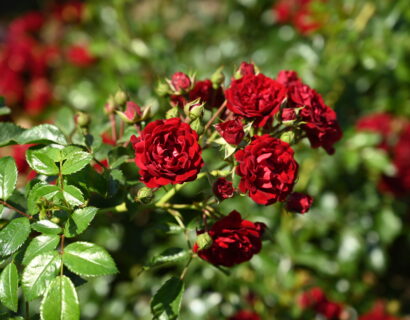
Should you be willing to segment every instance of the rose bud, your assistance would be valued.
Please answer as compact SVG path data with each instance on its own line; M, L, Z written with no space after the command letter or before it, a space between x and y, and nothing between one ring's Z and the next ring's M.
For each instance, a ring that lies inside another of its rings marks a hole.
M223 69L223 67L220 67L215 71L211 77L211 81L214 89L218 89L223 83L225 79L225 77L222 71Z
M281 121L285 124L293 124L294 120L296 120L297 116L297 115L294 108L283 108L281 114Z
M282 133L280 137L281 140L289 144L292 144L294 141L295 137L295 133L292 131L287 131L283 133Z
M222 201L223 200L233 197L234 193L234 189L232 183L225 178L221 177L223 178L218 178L214 183L212 188L213 192L218 199Z
M141 187L143 188L139 189L135 198L135 200L140 202L146 204L150 203L153 199L154 198L154 194L151 188L145 187Z
M142 112L140 107L135 103L129 100L126 104L126 108L125 112L116 111L122 120L128 123L135 123L142 119Z
M192 129L192 130L196 131L198 135L201 135L204 131L204 125L202 123L200 118L196 118L198 119L194 119L191 123L190 121L190 125Z
M245 134L243 127L243 126L240 120L236 119L237 120L229 120L215 125L215 127L218 132L224 139L227 143L234 145L238 145L242 140Z
M178 108L176 107L171 107L171 109L169 109L166 113L166 119L175 118L179 116Z
M115 104L114 97L111 95L108 99L104 107L104 113L108 115L114 113L115 111Z
M292 192L287 199L286 204L286 210L293 212L302 213L302 214L307 212L310 208L314 199L311 196L304 194L296 192Z
M162 97L167 96L169 93L170 95L169 85L163 82L158 82L157 86L155 90L158 95Z
M213 241L209 233L205 232L203 233L198 235L197 238L196 243L198 247L198 250L202 250L210 248L212 245Z
M239 79L244 76L247 75L254 75L256 74L255 69L255 65L252 63L242 62L240 65L239 69L236 72L234 77L235 79Z
M262 247L262 243L261 239L266 226L262 223L253 223L247 220L243 220L237 211L232 211L229 215L221 219L214 224L208 232L213 241L210 247L206 249L200 249L197 243L193 246L193 252L197 253L200 258L214 265L229 267L248 261L254 256L252 255L259 253ZM198 231L199 235L205 231Z
M80 127L88 127L91 121L91 117L86 113L79 111L75 114L74 119L75 123Z
M188 115L191 120L194 120L198 118L202 118L204 111L204 103L201 103L199 98L185 104L184 107L184 111L186 115Z
M122 90L118 90L115 94L114 96L114 100L115 104L122 107L123 106L124 106L128 99L127 93Z
M181 93L189 91L192 85L192 82L189 76L182 72L177 72L172 75L171 79L170 84L171 89L176 93Z

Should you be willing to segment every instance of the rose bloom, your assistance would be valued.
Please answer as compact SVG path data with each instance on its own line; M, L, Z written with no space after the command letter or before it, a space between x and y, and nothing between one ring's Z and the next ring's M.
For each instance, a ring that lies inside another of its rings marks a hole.
M293 212L304 213L306 213L310 208L313 202L313 198L311 196L304 194L296 192L292 192L289 196L286 201L286 210Z
M318 313L323 315L326 319L331 320L336 320L340 319L340 316L343 311L343 308L341 304L328 300L328 299L322 289L318 287L314 287L301 294L298 301L299 306L304 309L311 309Z
M242 219L240 213L234 210L227 216L216 222L208 232L213 241L211 246L208 249L198 250L198 244L194 244L193 251L197 253L200 258L212 264L228 267L250 260L253 255L260 252L262 245L261 238L266 226L262 223L253 223L250 221ZM202 229L199 234L204 232Z
M294 158L294 152L288 143L276 138L271 137L267 135L255 136L255 139L243 150L236 151L235 157L238 162L236 172L241 178L239 188L241 192L246 193L257 203L266 205L272 204L278 201L284 201L288 195L291 193L297 177L298 169L298 165Z
M241 76L250 75L255 75L255 67L253 63L242 62L240 65L239 70L238 70Z
M218 132L224 139L227 143L234 145L238 145L242 140L245 134L243 127L243 126L240 120L236 119L237 120L229 120L215 125L215 127Z
M360 316L359 320L400 320L397 318L389 315L386 311L385 303L382 301L377 301L369 312L361 316Z
M225 99L223 91L221 87L214 89L211 80L207 79L206 80L200 81L195 82L194 86L189 93L189 97L190 101L200 98L202 102L205 102L207 108L218 108L223 103Z
M232 183L225 178L221 177L223 178L218 178L214 183L212 188L213 192L218 199L222 200L233 197L234 193L234 189Z
M227 102L227 106L234 114L255 120L255 125L262 128L278 112L280 107L286 96L286 88L277 81L270 78L260 73L259 75L248 74L239 79L232 81L230 86L225 92Z
M173 74L171 78L171 83L174 90L178 92L185 91L189 90L189 89L191 85L191 81L190 79L185 73L181 72L177 72Z
M183 123L178 117L165 120L157 120L148 124L141 133L140 137L132 136L131 141L136 153L135 161L140 170L141 181L145 183L147 187L154 188L169 184L178 184L196 179L198 173L204 164L201 155L202 150L198 142L198 135L187 123Z
M342 132L338 123L335 111L328 107L324 102L321 96L315 91L301 81L298 77L296 72L288 71L281 71L278 76L278 81L286 85L288 91L287 98L287 103L289 107L296 108L303 107L299 114L300 119L306 123L301 126L308 138L313 149L314 148L323 147L329 155L335 152L333 145L342 138Z
M240 310L242 311L238 311L236 314L229 318L229 320L259 320L261 319L257 313L250 311L244 310Z

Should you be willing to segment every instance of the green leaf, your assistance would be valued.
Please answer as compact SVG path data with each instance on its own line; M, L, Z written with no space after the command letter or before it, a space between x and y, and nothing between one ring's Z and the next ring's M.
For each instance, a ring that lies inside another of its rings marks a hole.
M54 143L64 145L68 144L64 135L56 126L49 124L44 124L34 127L30 129L25 129L18 126L13 123L7 122L0 122L0 147L5 146L11 144L20 144L43 143Z
M46 200L50 200L59 193L61 192L59 188L57 186L53 185L43 184L45 183L41 182L35 185L34 185L30 192L28 196L27 205L28 213L32 215L38 213L40 209L37 205L39 201L44 199Z
M9 122L0 122L0 147L5 146L13 142L16 143L14 139L20 135L21 133L25 131L25 129L18 126L13 123Z
M85 207L87 208L79 209L75 210L71 217L66 221L64 233L66 237L73 237L80 234L87 229L90 223L94 218L98 210L97 208L93 207Z
M178 318L184 290L184 283L179 278L173 277L165 282L162 286L157 292L154 296L151 302L151 311L153 315L153 319L166 319L173 320Z
M31 227L34 230L41 233L54 235L62 232L62 228L53 222L49 220L41 220L37 222L32 224Z
M18 281L19 281L17 268L13 262L10 262L3 270L0 276L0 302L12 311L17 312L18 304Z
M39 173L46 175L56 175L60 172L55 162L58 159L52 159L49 155L45 153L45 150L41 149L29 149L26 153L26 158L28 163L32 169Z
M41 125L34 127L30 129L26 130L19 135L17 142L20 144L43 143L51 142L62 145L66 145L67 143L66 139L63 133L56 126L49 124L41 124Z
M74 117L74 113L69 107L65 107L60 109L57 113L56 117L55 122L58 128L67 136L69 136L75 128Z
M55 251L40 254L33 258L25 268L22 275L22 286L24 295L28 301L30 301L42 295L46 290L49 286L51 281L54 279L60 270L61 262L61 257L59 253Z
M15 161L12 157L4 157L0 159L0 199L6 200L10 197L12 193L15 188L17 180L17 169Z
M10 221L0 232L0 256L7 256L15 252L21 247L28 237L30 233L30 223L28 218L23 217L17 218Z
M53 250L55 249L60 241L60 237L56 235L40 235L32 240L26 249L22 263L26 265L36 256L42 253Z
M65 248L63 258L64 263L72 272L82 276L87 276L89 277L106 275L110 274L114 274L118 272L115 264L112 258L106 250L94 244L85 242L75 242L70 244Z
M42 301L40 309L40 315L42 320L80 320L80 311L78 297L74 286L70 279L63 275L64 276L59 276L54 279L46 293Z
M163 252L159 255L154 257L150 263L149 262L148 267L152 267L157 266L168 263L172 263L177 262L183 260L188 257L188 256L190 252L189 250L185 250L181 248L168 248Z
M62 172L64 175L68 175L81 170L83 168L88 164L89 164L92 159L92 155L89 153L81 151L77 151L72 153L68 155L62 167Z
M70 185L66 185L65 187L64 185L63 195L65 200L70 204L74 206L79 206L84 204L84 198L82 192L77 187Z

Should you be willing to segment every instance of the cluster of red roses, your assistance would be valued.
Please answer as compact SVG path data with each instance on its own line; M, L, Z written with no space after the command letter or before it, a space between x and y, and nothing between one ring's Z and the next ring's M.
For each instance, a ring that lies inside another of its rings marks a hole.
M210 129L213 121L219 116L224 120L215 126L216 130L229 145L236 150L234 156L236 163L233 169L240 178L238 189L259 204L268 205L278 202L285 202L288 210L303 213L309 209L312 203L312 197L299 193L292 193L298 174L298 165L294 157L294 152L289 142L296 142L305 137L308 138L313 148L323 147L329 154L334 152L333 144L343 136L334 111L326 105L319 94L301 81L295 71L281 71L276 79L272 79L258 72L254 65L243 62L227 90L223 90L223 76L219 71L209 80L195 82L194 78L180 72L176 72L161 91L169 95L173 107L167 114L167 119L156 120L145 126L138 136L132 136L131 141L136 153L135 162L138 167L142 182L148 187L154 189L170 184L178 184L195 180L204 164L201 154L202 150L198 135L215 134ZM204 247L196 244L193 249L203 259L215 264L229 267L248 260L261 249L261 238L266 225L243 220L237 211L232 211L229 215L216 222L211 229L198 232L208 234L212 241L212 245ZM217 199L222 200L233 196L236 191L232 182L225 177L219 177L212 186ZM205 126L201 126L204 109L212 110L219 102L220 106ZM279 138L285 134L289 138L287 143ZM254 127L245 133L245 125Z
M273 11L275 16L278 23L291 23L299 33L304 34L310 33L315 31L320 28L322 24L317 18L312 11L311 6L313 2L318 0L278 0L273 7Z
M83 2L75 1L56 5L52 9L51 15L35 11L27 13L13 20L9 25L4 39L0 45L0 96L4 96L8 105L21 107L30 115L38 115L50 103L53 97L53 90L49 72L58 64L62 57L66 57L69 62L75 65L84 66L92 62L94 58L90 56L86 47L77 45L69 47L64 53L60 45L61 36L67 23L79 23L83 15L84 7Z
M410 121L384 113L379 113L363 117L358 122L356 126L358 131L366 131L375 132L381 135L381 140L379 147L388 153L397 172L392 176L383 175L379 184L379 189L383 192L387 192L399 197L410 194Z
M314 287L301 294L299 298L299 306L303 309L308 309L313 310L317 313L323 315L326 319L331 320L338 320L343 312L343 308L341 304L331 301L328 299L322 289L318 287Z

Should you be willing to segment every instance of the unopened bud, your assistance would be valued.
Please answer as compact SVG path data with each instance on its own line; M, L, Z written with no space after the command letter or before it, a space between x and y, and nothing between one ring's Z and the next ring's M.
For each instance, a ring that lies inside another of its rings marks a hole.
M153 199L154 198L154 194L151 188L145 187L141 187L143 188L139 189L135 198L135 200L143 203L146 204L150 203Z
M104 112L108 115L109 115L115 112L115 104L114 97L112 96L110 96L107 101L104 107Z
M155 90L158 95L163 97L164 96L168 96L166 95L170 94L170 89L168 84L163 82L158 82L157 86Z
M195 131L196 131L198 135L201 135L204 131L204 127L202 123L200 118L195 118L190 124L191 128Z
M190 77L189 76L182 72L177 72L172 75L170 82L168 79L171 89L175 92L173 93L180 94L189 91L192 85L192 82Z
M121 107L125 105L128 99L127 95L124 91L120 90L118 90L115 95L114 97L114 101L116 105L121 106Z
M203 117L204 111L204 106L203 104L200 104L193 106L189 112L189 117L191 120L200 119Z
M88 126L90 124L91 120L90 116L86 113L79 111L75 114L74 118L75 122L78 126L83 128Z
M199 234L197 237L196 243L198 246L198 250L202 250L207 249L211 247L213 243L213 240L209 234L210 233L204 232L206 233Z
M281 140L289 144L292 144L295 138L295 135L293 131L287 131L283 133L280 137Z
M167 111L166 114L166 119L169 119L178 117L179 113L178 115L178 109L177 107L173 107Z
M252 63L242 62L239 67L237 71L235 72L234 77L235 79L239 79L246 75L254 75L258 73L259 73L259 69Z
M211 77L211 81L214 89L218 89L223 83L225 79L225 77L222 71L223 69L223 67L220 67L215 71Z
M151 111L152 107L153 106L149 105L145 107L144 108L142 111L141 120L147 120L150 116L151 118Z
M56 224L59 224L61 222L60 218L57 217L53 217L49 220L52 222Z

